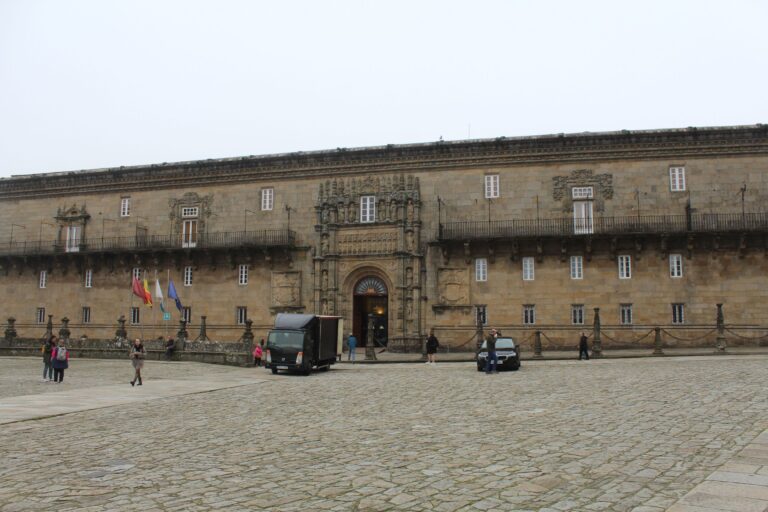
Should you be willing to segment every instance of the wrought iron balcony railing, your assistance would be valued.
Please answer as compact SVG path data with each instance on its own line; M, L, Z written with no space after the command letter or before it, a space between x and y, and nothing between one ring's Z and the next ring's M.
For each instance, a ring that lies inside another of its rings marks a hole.
M38 241L11 241L0 244L0 256L41 255L73 253L91 253L139 252L163 250L193 249L217 249L247 247L292 247L295 243L295 232L287 229L268 229L265 230L207 233L199 233L194 236L170 235L139 235L124 237L97 237L89 238L72 243L46 240Z
M524 238L601 235L683 234L696 233L732 233L768 231L768 213L720 214L698 213L687 215L667 215L608 217L596 217L592 219L559 218L553 219L523 219L480 221L461 221L440 223L438 239L447 241L454 240Z

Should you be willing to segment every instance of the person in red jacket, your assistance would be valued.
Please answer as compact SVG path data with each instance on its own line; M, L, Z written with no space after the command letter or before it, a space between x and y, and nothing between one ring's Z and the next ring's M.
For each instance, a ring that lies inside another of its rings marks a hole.
M65 345L64 339L60 339L56 347L52 348L51 361L51 365L53 366L54 374L54 382L59 383L63 382L64 374L64 370L68 368L69 352Z

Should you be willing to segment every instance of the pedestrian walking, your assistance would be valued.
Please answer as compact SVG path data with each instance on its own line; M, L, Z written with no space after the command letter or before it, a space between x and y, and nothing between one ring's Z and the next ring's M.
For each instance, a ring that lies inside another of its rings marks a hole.
M356 354L357 339L352 332L350 333L348 339L348 350L349 348L348 356L348 360L354 362Z
M52 349L51 358L51 363L54 373L54 382L59 383L63 382L64 374L64 370L68 368L69 352L65 345L65 341L55 338L56 346Z
M263 351L264 339L262 339L259 344L255 346L252 354L254 359L254 366L259 367L261 366Z
M440 345L438 340L434 334L434 329L432 329L427 339L426 344L427 359L426 364L436 364L436 354L438 349Z
M586 360L590 359L588 351L588 338L582 330L579 343L579 360L582 360L582 355Z
M43 382L49 382L54 380L54 370L52 364L52 356L53 350L56 346L56 335L50 335L43 345L41 350L42 352L44 365L43 376Z
M486 361L485 372L487 374L494 373L498 373L498 357L496 351L496 340L498 336L498 331L495 329L491 329L489 333L486 337L486 347L488 354Z
M175 341L173 337L169 336L165 344L165 359L169 361L172 359L174 351L175 351Z
M137 338L135 339L130 351L130 358L135 372L134 379L130 383L133 387L138 381L138 386L142 385L141 371L143 367L146 354L146 351L141 340Z

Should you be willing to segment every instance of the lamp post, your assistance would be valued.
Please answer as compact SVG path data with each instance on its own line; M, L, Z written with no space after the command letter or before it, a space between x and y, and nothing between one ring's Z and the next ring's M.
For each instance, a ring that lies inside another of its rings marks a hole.
M247 236L247 214L249 213L254 214L258 213L249 209L244 209L244 221L243 238L242 242L244 243Z
M105 226L105 222L107 221L116 222L116 220L114 219L109 219L102 217L102 221L101 242L101 249L104 249L104 242Z
M12 223L11 226L10 238L9 243L9 247L12 247L13 237L13 233L14 227L20 227L24 229L26 229L26 226Z
M53 227L57 227L53 224L46 222L41 218L40 223L39 232L38 249L39 251L42 247L42 228L44 224Z
M288 205L286 203L285 208L286 212L287 210L287 228L289 232L290 230L290 224L291 214L292 208Z
M145 221L148 219L144 217L138 215L136 216L135 235L135 242L137 247L139 244L139 219L143 219ZM145 229L146 232L146 225L141 229Z

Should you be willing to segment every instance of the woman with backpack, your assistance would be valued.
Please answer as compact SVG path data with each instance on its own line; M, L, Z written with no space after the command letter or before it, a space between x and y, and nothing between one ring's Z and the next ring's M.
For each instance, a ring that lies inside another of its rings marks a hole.
M132 362L132 365L135 371L134 379L130 381L131 387L135 385L138 380L138 386L142 386L141 369L143 368L146 351L140 339L136 338L131 348L130 354L130 358Z
M64 370L68 368L69 352L65 345L64 340L58 339L54 337L57 342L55 347L53 347L51 357L51 363L54 373L54 382L59 383L63 383L64 374Z
M43 382L53 381L54 377L54 370L52 364L52 356L53 350L56 346L56 341L57 339L55 335L50 335L44 344L42 350L44 366L43 375Z

